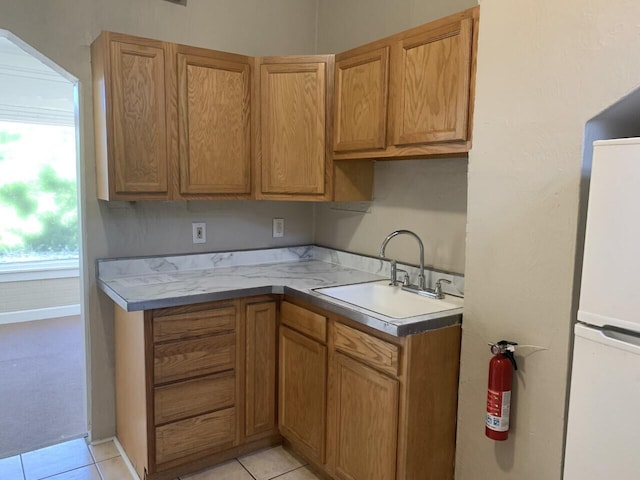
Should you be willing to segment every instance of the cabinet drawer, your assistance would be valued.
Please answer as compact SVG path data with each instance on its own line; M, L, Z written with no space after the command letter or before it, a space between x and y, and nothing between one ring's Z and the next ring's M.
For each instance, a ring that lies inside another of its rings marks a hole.
M220 308L215 308L195 312L175 314L163 316L155 316L153 322L153 339L155 343L167 341L183 339L215 334L227 331L234 331L236 320L236 310L234 306Z
M155 414L155 425L159 425L212 411L234 406L235 402L236 380L234 372L228 372L216 375L154 388Z
M326 342L326 330L327 318L323 316L310 311L291 303L284 301L281 306L281 322L301 332L322 342Z
M236 431L236 418L235 407L172 423L156 428L156 461L158 465L178 459L199 453L206 455L232 447L235 443Z
M234 369L236 361L236 338L235 333L202 338L154 346L154 383L157 384Z
M333 331L333 336L334 344L336 349L348 354L384 371L397 376L399 373L399 347L360 331L336 322Z

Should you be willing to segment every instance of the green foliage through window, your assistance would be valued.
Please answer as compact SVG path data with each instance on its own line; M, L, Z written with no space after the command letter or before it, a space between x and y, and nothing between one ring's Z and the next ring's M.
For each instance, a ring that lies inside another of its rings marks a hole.
M73 129L69 127L13 124L0 121L0 262L4 262L76 257L78 252L78 232L77 199L75 172L75 142Z
M0 131L0 160L1 162L4 158L4 152L1 146L19 140L21 136L20 134L13 133L9 133L2 131Z

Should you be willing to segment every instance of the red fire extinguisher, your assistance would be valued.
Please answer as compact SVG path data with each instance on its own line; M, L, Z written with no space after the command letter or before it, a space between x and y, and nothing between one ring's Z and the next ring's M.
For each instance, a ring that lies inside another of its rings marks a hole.
M503 441L508 438L509 420L513 370L517 370L517 365L514 357L514 353L517 343L503 340L491 345L491 351L494 355L490 361L489 370L486 416L486 424L485 433L488 438L499 441Z

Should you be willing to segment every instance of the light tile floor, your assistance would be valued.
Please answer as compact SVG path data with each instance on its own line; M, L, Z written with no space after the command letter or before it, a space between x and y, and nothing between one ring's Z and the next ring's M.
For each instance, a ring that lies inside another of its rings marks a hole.
M179 480L269 480L273 479L282 480L313 480L322 478L313 473L304 460L281 446L276 447L252 453L227 462L202 472L186 476L181 476Z
M113 442L109 442L88 446L83 438L0 460L0 480L132 480L131 474ZM279 446L246 455L201 472L181 477L179 480L314 480L322 478L315 475L302 459L281 446Z
M83 438L25 453L21 455L0 459L0 479L5 480L125 480L131 479L128 469L112 441L96 445L88 446Z

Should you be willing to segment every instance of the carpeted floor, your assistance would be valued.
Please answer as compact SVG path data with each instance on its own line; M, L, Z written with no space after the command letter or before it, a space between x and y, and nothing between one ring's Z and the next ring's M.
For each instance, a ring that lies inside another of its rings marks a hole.
M87 433L86 414L84 359L84 340L81 320L79 316L0 325L0 459L81 436Z

